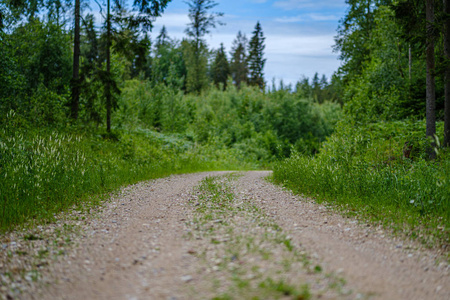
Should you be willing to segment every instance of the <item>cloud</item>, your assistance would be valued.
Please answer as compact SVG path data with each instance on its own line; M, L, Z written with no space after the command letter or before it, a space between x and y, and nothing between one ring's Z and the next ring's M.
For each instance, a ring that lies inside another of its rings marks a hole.
M308 15L312 21L336 21L340 20L340 17L336 15L328 15L313 13L312 13Z
M265 3L268 1L266 0L250 0L251 2L259 4Z
M304 56L323 56L330 55L331 51L331 48L334 43L334 39L333 35L311 36L302 36L280 35L274 35L268 34L266 40L266 53L271 54L301 55Z
M280 8L287 10L300 9L308 8L329 7L345 7L345 4L346 5L344 0L278 0L280 1L276 1L273 5Z
M296 23L308 21L336 21L340 19L341 18L335 15L328 15L316 13L310 13L312 14L307 14L299 15L291 17L284 16L280 18L275 18L274 20L275 22L284 23Z
M275 22L284 23L297 23L305 20L302 16L298 15L300 16L288 17L284 16L280 18L275 18L274 20Z
M188 23L191 23L187 14L175 13L167 13L162 15L162 17L155 19L157 20L153 23L156 25L165 25L166 27L175 28L186 28Z

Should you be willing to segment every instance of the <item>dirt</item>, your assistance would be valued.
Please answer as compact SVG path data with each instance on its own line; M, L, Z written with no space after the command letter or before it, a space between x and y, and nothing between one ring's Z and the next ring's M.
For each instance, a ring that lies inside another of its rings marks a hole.
M223 188L223 192L233 196L212 204L213 194L207 195L198 188L207 176L227 176L228 172L214 172L175 176L141 183L124 188L96 210L75 211L60 218L57 223L38 227L32 230L16 231L0 237L1 254L0 259L0 299L210 299L215 297L243 299L258 295L259 299L305 299L309 293L312 298L333 299L450 299L449 265L435 250L425 249L415 242L395 237L380 228L342 216L331 209L307 199L296 196L264 179L270 171L243 172L241 177L225 180L230 190ZM283 289L281 296L276 295L281 285L272 282L278 282L298 290ZM265 294L258 294L258 289L266 289Z

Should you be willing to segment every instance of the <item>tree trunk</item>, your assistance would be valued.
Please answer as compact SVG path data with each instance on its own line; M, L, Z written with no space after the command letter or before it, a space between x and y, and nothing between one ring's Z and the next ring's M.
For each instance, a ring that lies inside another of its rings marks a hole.
M80 86L79 71L80 63L79 65L80 53L80 0L75 0L75 20L74 35L73 66L72 89L71 117L75 120L78 118L79 104Z
M110 71L111 65L111 27L110 4L110 0L108 0L107 3L107 44L106 55L107 59L106 66L106 83L105 87L106 91L105 90L106 98L106 114L107 128L107 132L111 132L111 113L112 107L111 95L112 97L111 90L111 69Z
M409 80L411 83L412 73L412 52L411 45L409 45L409 51L408 55L409 63L408 61L409 71Z
M434 0L426 0L427 41L426 56L426 70L427 68L426 77L426 136L430 137L434 140L434 136L436 132L435 101L435 65L434 42L433 32L434 20ZM431 160L435 158L435 153L434 151L435 143L432 143L432 146L429 152Z
M443 4L445 17L444 28L444 55L446 60L445 75L445 98L444 121L444 143L443 143L445 147L450 147L450 64L450 5L448 0L443 0Z

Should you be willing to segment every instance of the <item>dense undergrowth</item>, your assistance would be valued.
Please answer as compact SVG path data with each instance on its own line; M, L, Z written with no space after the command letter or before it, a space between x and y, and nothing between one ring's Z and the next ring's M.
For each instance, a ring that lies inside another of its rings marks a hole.
M430 142L422 137L425 130L425 121L394 121L375 123L354 127L341 123L334 134L323 144L318 155L310 157L299 154L292 155L290 158L275 165L274 170L274 180L297 192L314 197L319 201L339 206L350 214L368 218L377 223L392 227L397 231L401 231L430 245L447 247L450 242L450 152L438 150L437 160L431 161L426 159ZM438 123L438 132L442 134L442 123Z
M320 105L285 90L263 93L254 88L244 87L239 91L233 87L224 92L214 89L206 91L199 96L186 95L165 85L153 85L146 81L131 80L124 83L123 89L113 121L113 130L110 134L97 127L91 116L82 115L79 122L71 124L64 118L55 117L64 115L67 108L61 103L54 107L33 110L26 114L20 110L0 116L0 230L4 231L28 222L36 223L51 220L55 214L76 205L86 203L121 186L143 180L180 173L214 170L245 170L270 167L276 160L289 155L291 149L312 154L325 137L330 134L340 113L339 106L328 103Z
M112 135L101 135L95 132L71 133L55 130L16 130L12 121L10 126L5 126L0 133L0 231L7 230L19 224L30 222L38 223L52 219L55 213L79 204L87 203L98 200L101 195L114 190L121 186L139 181L165 176L176 173L185 173L210 170L239 169L251 169L256 167L255 163L245 159L238 150L228 149L213 149L207 146L199 146L185 137L173 134L163 134L148 130L136 129L132 131L118 130Z

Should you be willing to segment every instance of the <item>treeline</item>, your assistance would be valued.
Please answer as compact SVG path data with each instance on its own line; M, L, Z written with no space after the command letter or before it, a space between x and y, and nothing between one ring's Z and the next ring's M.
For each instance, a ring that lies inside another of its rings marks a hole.
M421 119L426 117L428 122L426 135L432 138L436 131L436 121L445 121L445 136L441 133L438 137L447 146L450 142L450 97L449 76L450 62L448 1L429 0L425 1L411 0L394 1L390 0L346 0L349 9L347 14L341 21L337 31L335 50L340 53L342 65L336 74L341 82L340 94L349 118L359 123L373 122L379 120L399 120L407 118Z
M186 37L181 40L172 39L164 26L154 39L148 33L154 18L162 13L169 1L136 1L128 8L123 1L106 1L100 12L102 19L97 21L86 8L87 2L77 0L73 3L55 0L0 1L0 185L0 232L27 222L40 222L51 219L58 212L83 203L126 184L175 173L214 170L231 170L269 168L275 161L289 156L294 151L310 155L317 152L322 142L332 133L341 113L339 104L331 102L337 99L334 83L316 74L313 79L303 78L295 87L281 83L268 86L264 77L264 55L265 39L261 25L258 21L250 38L239 31L231 49L209 49L204 37L213 28L220 25L221 13L212 13L217 3L209 0L188 0L190 22L186 29Z
M299 193L310 195L321 201L338 207L348 214L371 221L416 239L432 247L448 248L450 241L449 227L450 222L450 173L449 129L450 123L450 73L449 40L450 18L448 1L418 0L347 0L348 9L338 28L335 48L340 54L342 65L333 76L334 85L343 107L342 121L338 123L333 134L320 146L318 153L312 158L298 153L274 166L274 177L276 181Z
M214 27L223 25L220 20L222 14L211 12L218 5L214 1L194 0L188 2L190 23L186 27L186 37L181 40L171 38L165 27L152 40L148 33L153 17L160 14L168 1L141 2L141 6L127 8L121 1L113 1L102 8L104 20L96 20L92 14L84 14L77 7L78 1L73 8L69 2L49 1L2 2L1 53L2 58L0 78L0 120L5 120L6 114L12 110L23 119L23 123L35 127L58 126L63 128L70 124L101 127L106 126L108 132L115 126L114 121L124 116L112 114L115 110L125 111L123 107L129 105L121 94L131 86L126 81L139 80L146 87L145 94L155 96L151 100L142 95L134 95L154 108L160 104L159 90L174 95L199 95L215 88L224 91L233 85L239 90L247 86L253 87L260 92L263 100L265 93L273 94L270 98L279 97L277 91L294 98L301 99L318 104L337 100L336 88L323 75L320 79L317 73L312 80L302 78L295 87L272 83L272 88L268 87L264 75L264 67L266 60L264 56L265 40L261 24L257 22L249 40L243 32L238 33L228 54L223 45L218 49L209 49L204 36ZM169 130L160 124L165 117L163 110L158 108L162 112L154 112L155 116L148 120L142 120L141 125L160 130ZM323 140L331 131L327 129L322 133L313 135L317 141ZM300 126L305 122L300 116L296 123L298 133L306 130ZM171 114L171 118L182 120L184 116ZM136 11L145 17L135 20ZM282 132L282 129L268 126L275 132ZM296 140L289 138L289 144L296 144ZM100 28L96 25L103 21L105 25ZM188 126L177 129L183 133ZM285 139L285 134L280 134L279 138ZM77 27L77 16L81 22ZM146 115L145 108L140 115ZM310 117L306 113L303 118ZM313 148L317 150L317 142ZM195 106L193 99L191 107Z

